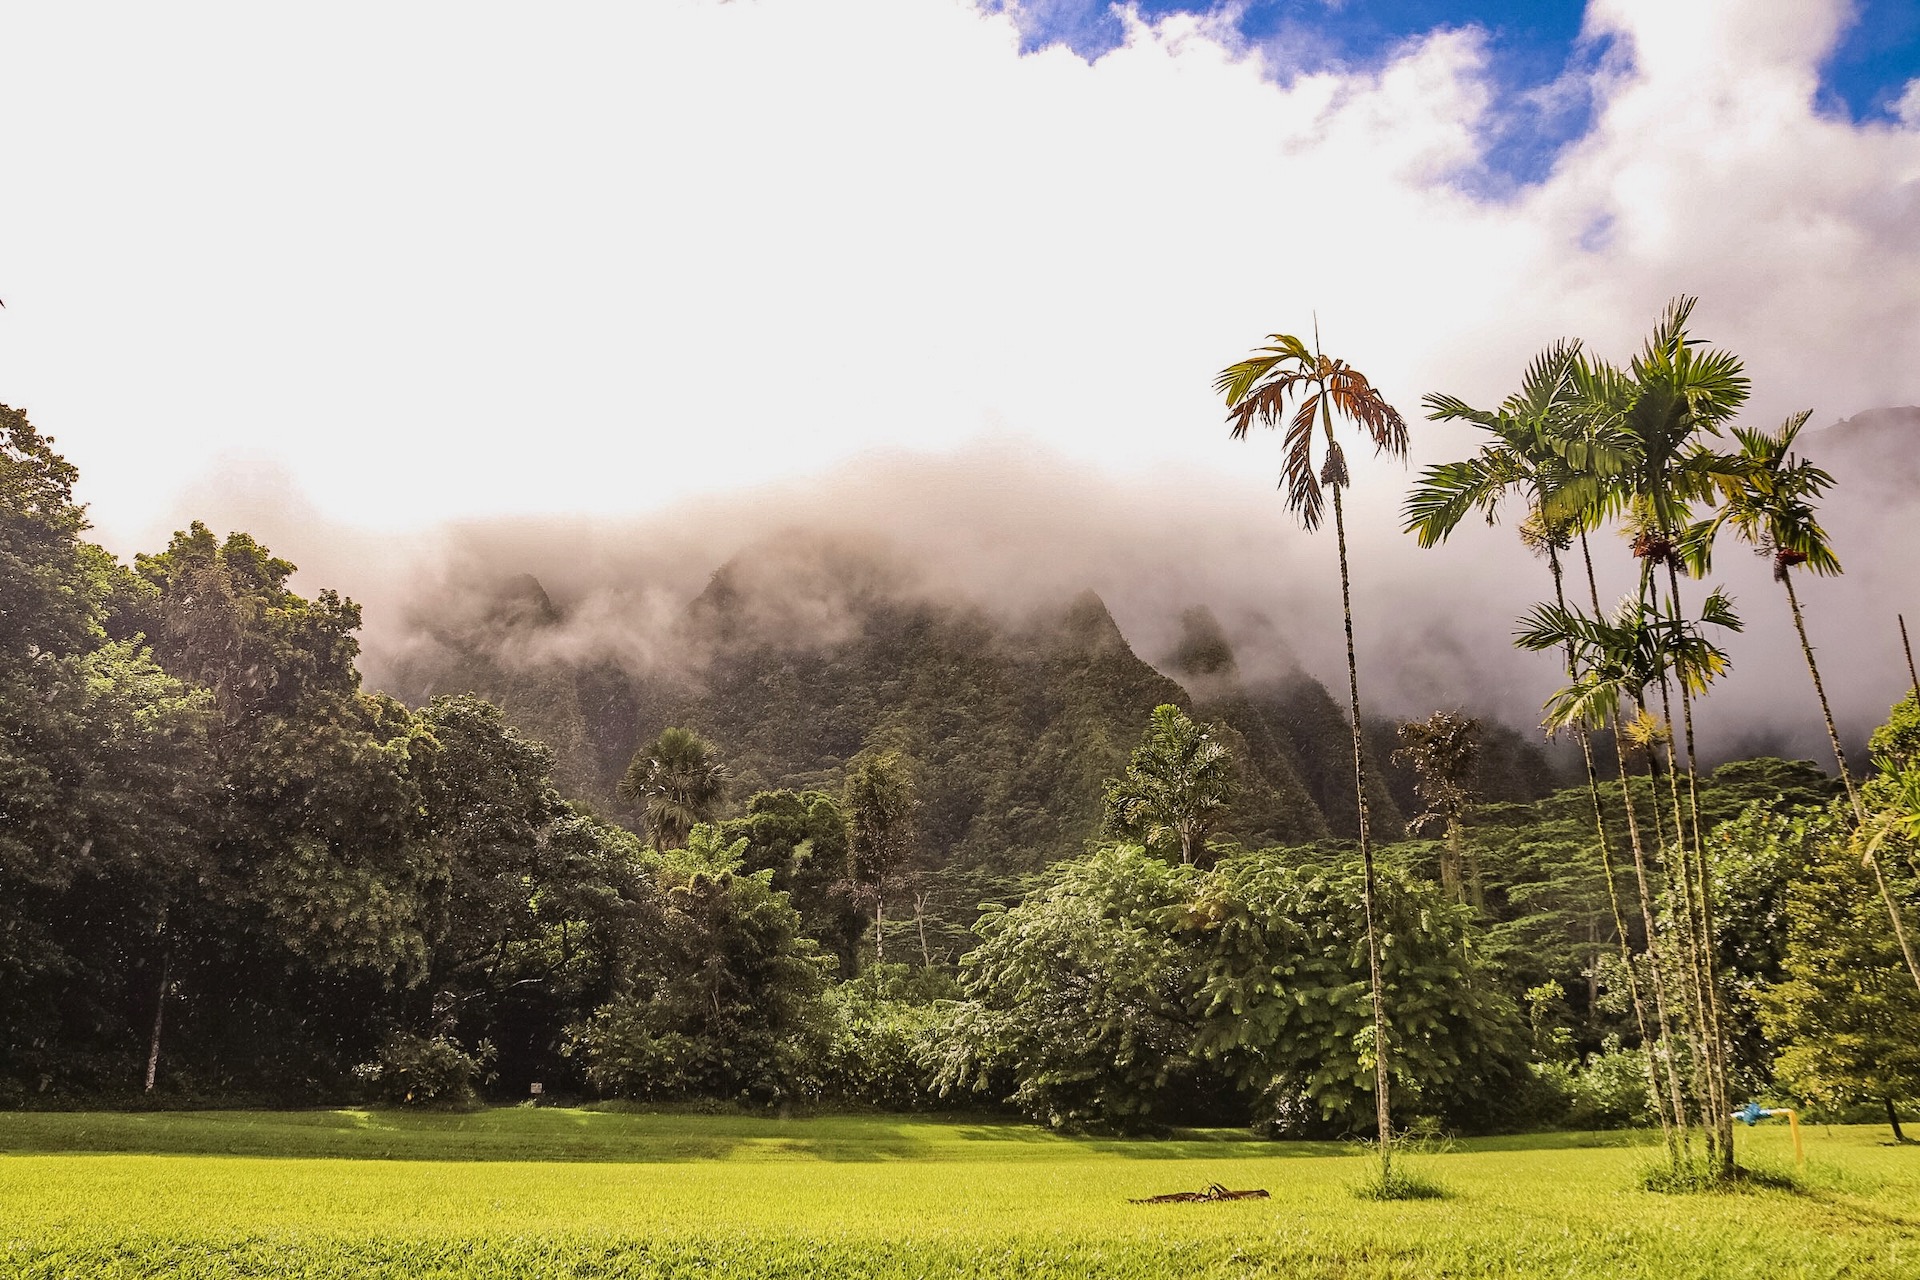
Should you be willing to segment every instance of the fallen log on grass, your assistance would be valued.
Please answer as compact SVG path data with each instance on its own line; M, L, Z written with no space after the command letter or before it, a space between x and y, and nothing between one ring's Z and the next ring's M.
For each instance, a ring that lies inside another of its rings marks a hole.
M1211 1183L1204 1191L1172 1193L1137 1199L1130 1199L1128 1203L1141 1204L1198 1203L1270 1198L1269 1192L1265 1189L1231 1190L1218 1183Z

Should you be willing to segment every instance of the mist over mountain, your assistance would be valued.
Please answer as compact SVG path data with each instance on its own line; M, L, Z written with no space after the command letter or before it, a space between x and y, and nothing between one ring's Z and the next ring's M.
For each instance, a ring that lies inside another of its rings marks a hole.
M1300 673L1262 689L1262 710L1234 686L1230 651L1210 677L1204 701L1134 653L1100 596L1088 589L1050 603L1000 611L931 591L909 563L876 547L794 534L746 548L715 572L702 590L643 648L593 650L535 578L510 578L460 625L430 624L388 676L392 691L414 702L459 689L495 699L523 728L557 746L561 783L610 812L620 811L613 789L635 746L671 723L693 727L717 742L736 775L735 796L778 787L839 789L847 760L865 748L898 749L916 763L925 854L934 865L997 872L1034 870L1098 833L1104 781L1122 772L1154 706L1170 701L1227 721L1248 782L1222 833L1252 844L1307 841L1353 827L1352 804L1324 809L1325 782L1351 768L1344 720L1324 688ZM1226 645L1210 615L1193 610L1184 625ZM1382 784L1375 801L1382 821L1399 822L1393 798Z
M461 687L496 691L558 748L583 788L628 754L631 687L695 679L711 659L709 640L689 633L689 606L712 591L724 565L739 615L728 624L794 644L849 644L866 600L1015 633L1093 591L1130 651L1231 724L1258 688L1271 694L1301 676L1338 687L1343 663L1333 538L1301 532L1272 489L1278 450L1256 440L1243 482L1181 473L1126 479L1085 474L1017 442L1003 441L942 457L879 455L832 472L617 522L562 518L472 522L409 539L381 538L314 519L288 482L234 477L190 495L192 513L253 532L302 565L303 583L338 586L366 605L365 664L370 684L415 695ZM1356 468L1350 527L1363 696L1368 719L1414 719L1444 706L1486 716L1534 742L1540 705L1559 680L1556 659L1512 650L1512 620L1549 591L1546 567L1523 550L1509 528L1467 524L1445 546L1422 553L1399 529L1398 508L1411 476L1370 459ZM1802 451L1837 478L1822 515L1848 573L1838 579L1797 579L1843 734L1856 748L1906 683L1894 613L1920 614L1920 563L1913 554L1920 454L1920 407L1877 410L1802 436ZM1748 626L1726 641L1735 666L1699 711L1700 748L1710 762L1762 753L1823 759L1826 749L1783 595L1762 561L1728 539L1712 574L1731 591ZM1603 602L1627 592L1634 566L1623 542L1602 533L1592 543ZM1201 607L1233 659L1230 682L1193 649L1189 612ZM1456 456L1472 445L1466 434L1428 450ZM1273 788L1314 787L1297 766Z

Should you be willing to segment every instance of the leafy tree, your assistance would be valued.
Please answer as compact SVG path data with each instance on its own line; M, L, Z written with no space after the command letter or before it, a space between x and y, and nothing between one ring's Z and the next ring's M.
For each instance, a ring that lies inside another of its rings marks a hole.
M897 1112L932 1110L947 1104L936 1084L939 1067L939 1034L948 1022L959 990L945 969L874 964L855 978L831 986L825 997L832 1037L821 1078L827 1097L838 1103Z
M388 991L420 981L428 959L428 910L448 878L443 847L431 839L423 787L438 747L415 714L390 697L360 693L356 666L359 608L328 590L306 600L286 586L295 568L241 532L219 539L197 522L157 555L137 557L132 578L115 586L108 630L152 639L155 656L172 675L207 688L216 712L208 743L220 781L201 868L166 911L163 969L170 960L174 976L166 989L180 1003L180 1066L305 1079L341 1075L370 1049L375 1027L365 1015Z
M803 932L825 944L840 960L842 976L851 977L856 970L859 947L869 921L856 899L847 820L837 800L827 792L780 790L750 796L744 815L718 824L722 841L747 840L742 862L747 871L771 870L773 888L788 893L801 917Z
M774 1102L806 1088L812 1064L823 1051L826 1029L820 1000L830 962L799 931L799 920L786 895L771 888L772 872L745 873L740 864L746 841L722 844L714 829L702 823L690 831L686 849L656 854L654 875L662 898L661 924L643 951L631 957L619 991L576 1032L575 1051L584 1055L589 1082L606 1093L632 1097L739 1096Z
M117 1064L120 1037L103 1030L126 1025L116 984L126 980L129 963L158 971L143 987L150 996L148 1079L151 1083L169 982L168 904L199 871L213 777L206 751L207 700L200 692L169 676L135 643L110 643L101 625L117 570L105 553L81 540L87 521L70 494L77 472L20 412L0 405L0 991L0 1075L35 1072L44 1085L65 1073L50 1046L99 1050Z
M1229 1066L1268 1123L1282 1130L1310 1130L1323 1121L1349 1131L1365 1127L1367 1104L1378 1095L1378 1054L1368 992L1366 914L1354 911L1352 868L1287 867L1266 855L1227 859L1198 886L1182 922L1196 944L1197 1050ZM1395 1095L1407 1109L1461 1117L1495 1112L1522 1072L1524 1045L1518 1011L1474 955L1468 913L1439 900L1431 888L1393 875L1382 878L1375 902L1383 987L1396 1012Z
M78 470L53 450L53 438L42 436L22 412L0 404L0 524L0 656L5 658L4 670L84 650L96 640L106 573L104 558L80 539L87 526L83 509L72 501L71 492Z
M1760 1093L1773 1078L1775 1049L1760 1010L1764 991L1784 980L1786 953L1791 930L1789 900L1794 882L1806 880L1821 848L1844 838L1844 820L1825 806L1790 808L1754 800L1733 819L1715 825L1707 838L1717 897L1719 971L1726 975L1733 1082L1750 1095Z
M1207 835L1234 799L1240 782L1233 756L1213 726L1198 725L1178 707L1167 703L1155 709L1148 729L1122 777L1109 780L1105 792L1106 826L1113 835L1137 839L1156 851L1177 845L1182 863L1192 865L1205 849Z
M970 1001L960 1007L945 1035L940 1088L1008 1094L1024 1114L1059 1129L1137 1129L1151 1124L1192 1092L1204 1072L1193 1051L1191 948L1171 923L1191 895L1198 873L1189 864L1174 865L1136 846L1116 845L1056 868L1056 878L1013 908L987 912L976 925L981 945L962 960L963 984Z
M1342 588L1360 854L1374 1023L1378 1133L1383 1181L1391 1175L1391 1137L1389 1085L1391 1048L1380 974L1379 946L1372 917L1376 877L1369 835L1363 722L1355 661L1347 543L1341 490L1351 482L1344 451L1334 432L1334 409L1363 431L1379 452L1403 459L1407 449L1406 422L1357 369L1318 350L1317 332L1314 351L1293 335L1275 334L1258 354L1226 368L1214 384L1227 401L1233 437L1245 438L1256 420L1271 428L1280 425L1292 400L1299 402L1286 426L1285 503L1311 532L1321 520L1323 486L1331 490ZM1325 438L1324 462L1317 470L1312 463L1316 423Z
M848 821L848 850L854 883L873 901L876 959L884 962L885 901L890 882L912 859L917 846L915 815L919 802L910 764L896 751L867 750L849 762L842 805Z
M712 820L726 796L730 775L710 744L690 730L669 726L652 743L635 752L616 790L619 798L640 811L645 828L656 852L684 841L695 824Z
M1843 840L1815 842L1805 874L1794 881L1786 899L1787 931L1783 981L1760 992L1760 1005L1768 1037L1781 1047L1775 1063L1777 1083L1793 1095L1828 1108L1871 1100L1882 1103L1898 1137L1897 1101L1920 1094L1920 998L1906 974L1898 946L1882 921L1871 876ZM1895 890L1910 908L1918 894L1910 877Z

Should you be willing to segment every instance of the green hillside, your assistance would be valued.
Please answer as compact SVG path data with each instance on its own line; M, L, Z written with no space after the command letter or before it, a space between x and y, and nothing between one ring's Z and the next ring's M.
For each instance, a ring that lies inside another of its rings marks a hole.
M689 726L717 744L734 775L733 802L775 788L839 790L845 761L865 747L899 750L914 763L918 788L920 862L960 886L1036 871L1098 834L1104 782L1122 772L1154 706L1173 702L1220 726L1240 763L1244 785L1219 835L1249 847L1310 842L1355 832L1351 744L1343 702L1304 671L1260 684L1243 683L1227 636L1204 608L1185 614L1181 642L1157 669L1136 654L1094 592L1014 619L928 591L909 570L863 549L797 539L738 557L717 571L653 650L672 655L630 672L567 643L567 613L530 577L511 578L460 622L441 622L397 669L392 691L409 702L461 690L498 702L521 729L555 747L562 787L611 816L626 817L613 789L634 748L668 725ZM1489 795L1516 802L1544 794L1559 783L1538 750L1507 730L1492 734ZM1369 720L1370 807L1377 832L1399 838L1411 805L1410 780L1390 763L1394 725Z

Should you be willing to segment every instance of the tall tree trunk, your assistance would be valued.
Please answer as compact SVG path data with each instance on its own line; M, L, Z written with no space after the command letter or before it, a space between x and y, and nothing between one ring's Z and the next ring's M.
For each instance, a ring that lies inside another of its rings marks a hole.
M1653 1048L1637 974L1633 964L1628 931L1625 924L1611 852L1611 842L1606 827L1600 782L1589 733L1583 726L1576 731L1582 751L1601 864L1624 976L1644 1056L1649 1101L1660 1122L1671 1157L1678 1162L1678 1149L1668 1109L1662 1097ZM1584 529L1580 536L1589 590L1597 618L1599 611L1596 580ZM1561 567L1556 553L1550 548L1550 565L1552 569L1557 603L1564 609L1565 602ZM1570 680L1579 677L1571 640L1565 653Z
M1679 765L1673 740L1670 686L1664 673L1660 682L1666 761L1666 781L1675 832L1671 857L1665 857L1663 870L1673 899L1675 928L1690 1002L1693 1079L1696 1097L1702 1105L1709 1160L1717 1161L1721 1153L1717 1098L1725 1091L1716 1089L1715 1026L1711 1004L1711 970L1705 956L1704 890L1694 882L1679 784ZM1660 777L1655 753L1649 743L1648 771L1656 815L1660 805Z
M1450 821L1447 827L1446 835L1440 851L1439 862L1440 879L1443 893L1450 901L1463 904L1467 901L1463 880L1459 851L1455 839L1454 824Z
M1783 570L1780 576L1786 591L1803 655L1815 688L1838 769L1857 825L1864 826L1866 819L1865 808L1851 778L1830 706L1806 630L1789 571ZM1902 914L1886 880L1877 856L1870 856L1878 889L1906 964L1917 988L1920 989L1920 967L1905 930ZM1903 615L1901 625L1903 644L1907 641Z
M160 978L157 986L155 1008L144 1080L144 1093L151 1093L155 1087L164 1021L164 1008L169 985L172 944L170 937L163 950Z
M1890 1096L1884 1099L1887 1117L1894 1136L1895 1142L1903 1144L1906 1140L1898 1116L1894 1101Z
M1616 723L1613 734L1623 804L1645 931L1658 1041L1647 1042L1650 1072L1656 1055L1664 1061L1673 1125L1666 1133L1670 1157L1677 1168L1682 1158L1681 1144L1688 1141L1686 1111L1671 1048L1670 1023L1666 1011L1665 984L1652 909L1643 842L1631 790L1631 784L1625 749ZM1580 537L1591 601L1597 618L1601 611L1589 541L1583 529Z
M1361 714L1351 608L1350 581L1341 484L1331 484L1339 556L1354 755L1359 844L1363 867L1363 902L1367 936L1376 1075L1376 1106L1383 1182L1390 1173L1392 1132L1390 1119L1388 1026L1385 1012L1375 910L1376 873L1370 843Z
M1713 881L1700 822L1698 765L1691 689L1683 671L1678 681L1682 715L1692 851L1692 868L1699 911L1696 968L1703 987L1708 1036L1708 1092L1703 1101L1707 1109L1710 1145L1717 1158L1720 1176L1730 1178L1734 1170L1733 1119L1727 1072L1729 1053L1717 977L1717 933L1713 900ZM1666 563L1670 596L1675 619L1681 616L1681 598L1678 569L1671 556ZM1686 838L1682 836L1682 869L1687 875Z
M925 906L926 894L924 890L915 893L915 917L919 941L923 957L923 967L931 968L931 958L925 924Z
M1621 787L1648 956L1658 1041L1650 1050L1650 1056L1659 1056L1664 1066L1674 1126L1683 1142L1687 1141L1688 1125L1686 1108L1672 1049L1671 1024L1667 1009L1665 968L1659 943L1644 845L1631 792L1631 777L1621 737L1617 731L1614 736ZM1681 1154L1669 1135L1670 1154L1677 1163Z
M1898 614L1898 618L1905 656L1909 671L1911 689L1916 702L1920 702L1920 673L1916 672L1913 655L1903 614Z

